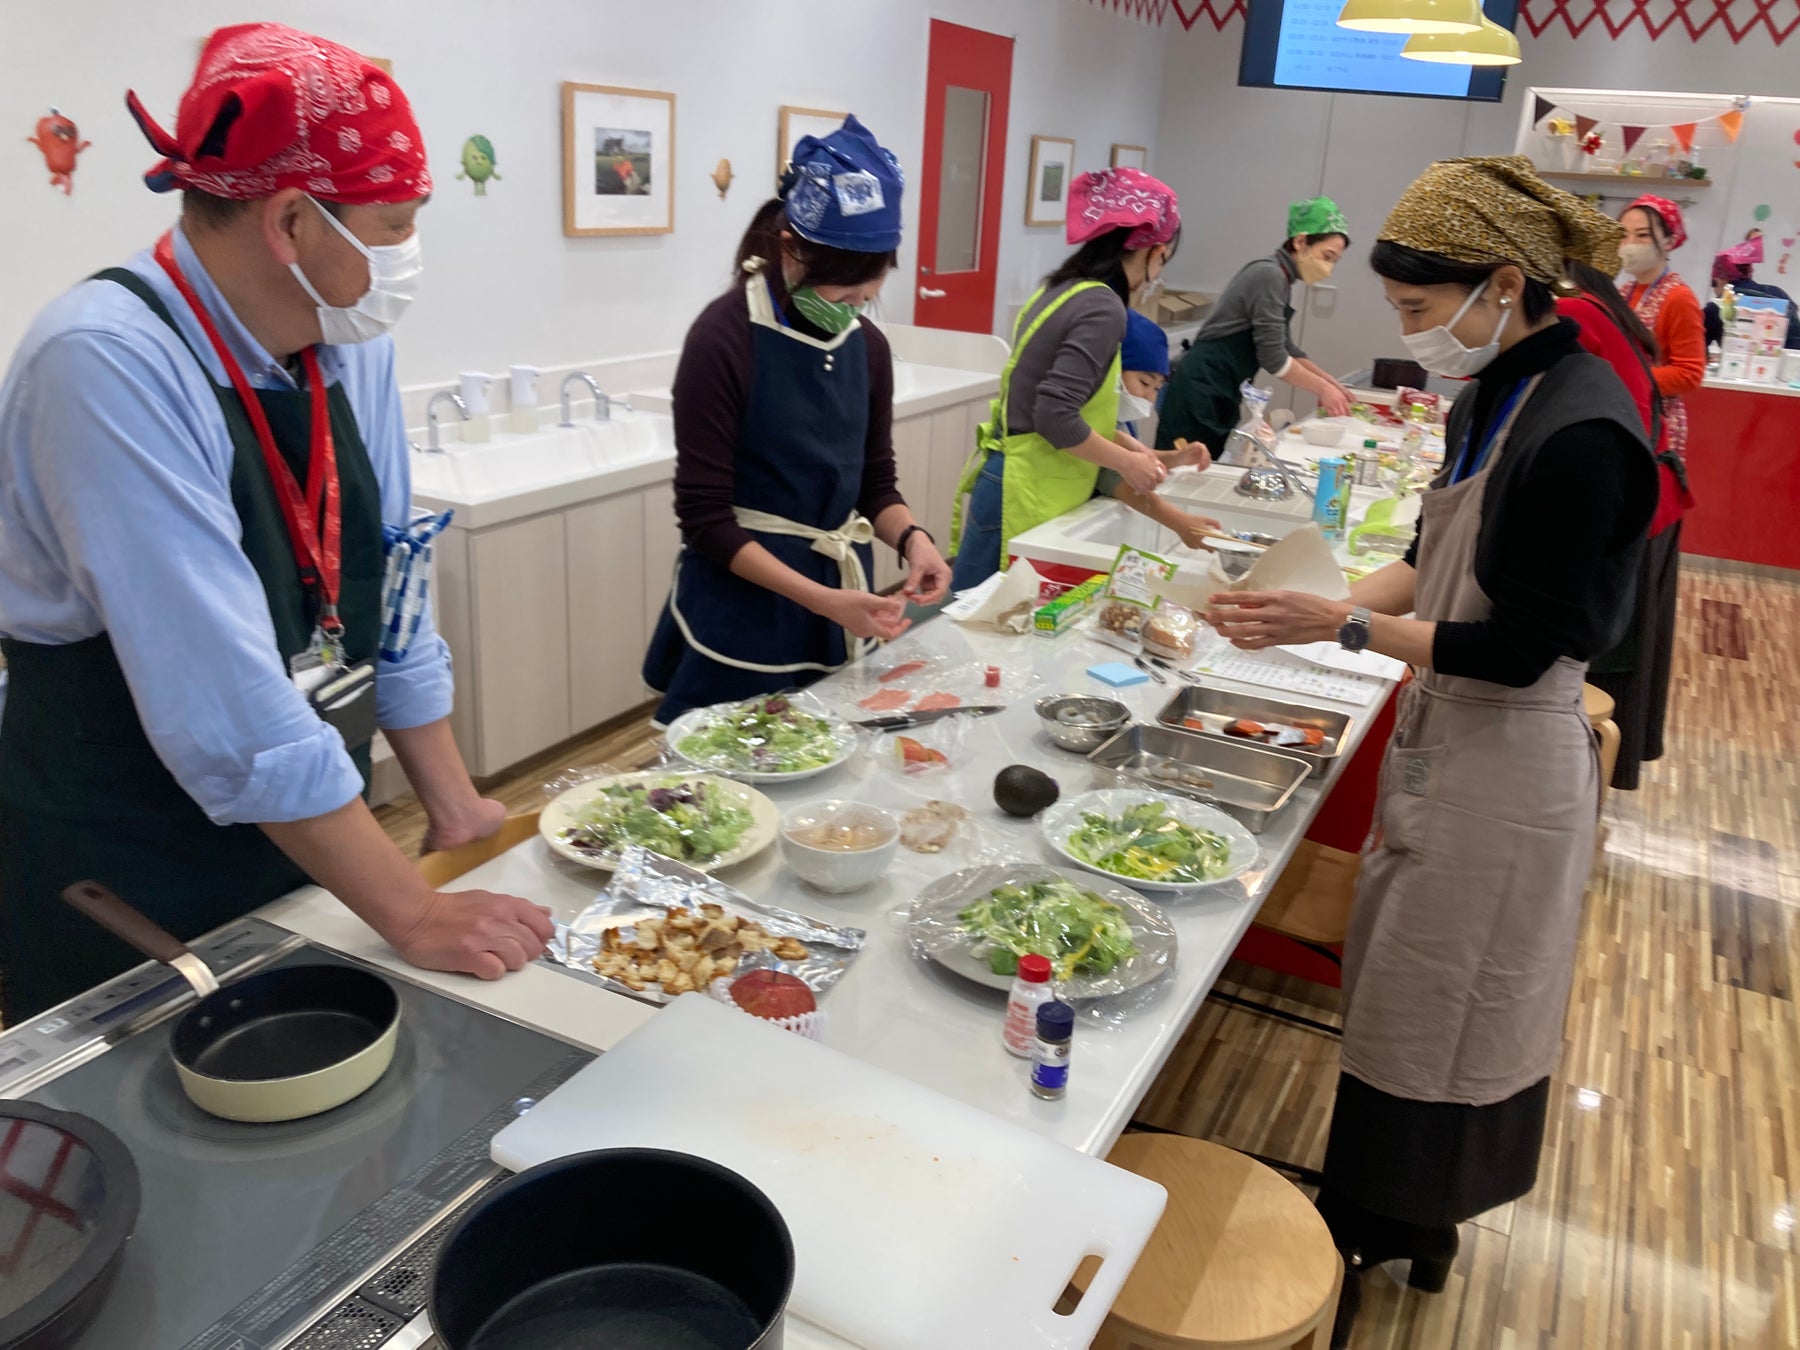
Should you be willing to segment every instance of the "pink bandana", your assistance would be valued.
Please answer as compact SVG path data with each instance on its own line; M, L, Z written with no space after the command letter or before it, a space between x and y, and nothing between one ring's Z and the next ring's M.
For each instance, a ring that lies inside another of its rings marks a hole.
M1120 226L1132 228L1124 247L1134 249L1168 243L1181 225L1178 196L1171 188L1143 171L1134 168L1122 167L1081 174L1074 180L1069 193L1066 233L1069 244L1080 244Z
M164 158L144 176L154 192L186 186L228 200L259 200L287 188L300 188L317 198L350 205L399 203L429 194L432 185L420 131L404 94L385 72L350 49L278 24L258 23L218 29L208 40L190 86L182 98L173 137L149 117L134 92L126 103L152 146Z
M1667 199L1654 195L1644 194L1635 199L1626 209L1643 208L1651 211L1660 217L1666 228L1667 236L1667 250L1672 251L1682 246L1688 238L1680 208Z

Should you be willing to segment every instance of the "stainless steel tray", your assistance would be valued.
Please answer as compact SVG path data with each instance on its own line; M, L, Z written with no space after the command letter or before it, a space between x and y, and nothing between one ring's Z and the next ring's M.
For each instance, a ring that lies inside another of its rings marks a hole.
M1355 719L1352 714L1312 705L1291 703L1211 686L1189 686L1178 692L1157 716L1159 724L1222 743L1253 746L1306 761L1315 776L1325 776L1350 738ZM1241 718L1262 722L1279 722L1322 730L1326 739L1315 749L1261 746L1255 742L1223 734L1222 727Z
M1120 779L1221 807L1243 822L1253 833L1261 833L1273 816L1286 806L1312 773L1312 766L1302 758L1233 738L1204 736L1159 725L1135 724L1124 729L1087 756L1095 768L1097 784L1108 785Z

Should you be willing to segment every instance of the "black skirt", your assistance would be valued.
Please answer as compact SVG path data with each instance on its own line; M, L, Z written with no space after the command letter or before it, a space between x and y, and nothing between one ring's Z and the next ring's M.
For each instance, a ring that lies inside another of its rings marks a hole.
M1343 1072L1339 1079L1324 1165L1325 1187L1361 1208L1391 1219L1427 1228L1455 1225L1525 1194L1534 1187L1547 1117L1550 1082L1548 1077L1497 1103L1485 1106L1412 1100L1388 1094Z
M1630 629L1615 649L1592 662L1588 680L1612 696L1616 705L1613 719L1620 732L1620 748L1610 786L1621 791L1639 788L1642 764L1662 758L1665 719L1670 683L1679 580L1681 526L1678 522L1648 540L1639 572Z

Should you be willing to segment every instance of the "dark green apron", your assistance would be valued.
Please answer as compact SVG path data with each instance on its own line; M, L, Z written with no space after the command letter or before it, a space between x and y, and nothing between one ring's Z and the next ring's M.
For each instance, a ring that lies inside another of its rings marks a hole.
M8 688L0 736L0 996L8 1025L109 979L143 957L61 902L60 891L75 880L97 878L184 940L196 937L305 883L305 876L255 824L214 825L172 776L149 744L107 634L56 645L5 640ZM318 604L303 586L271 479L248 415L233 388L214 386L234 450L230 492L242 529L241 545L263 583L283 663L308 647ZM340 610L350 660L371 659L379 646L384 550L378 482L342 386L333 386L328 398L343 510ZM310 398L304 390L257 391L279 449L308 493ZM209 680L207 633L169 632L170 650L186 654L195 680ZM134 273L116 268L98 275L135 293L180 337L180 330L156 293ZM367 788L370 750L365 744L352 755Z
M1178 363L1169 382L1157 428L1157 449L1173 449L1176 439L1204 443L1216 459L1222 452L1227 436L1240 420L1241 384L1255 377L1260 368L1252 329L1246 329L1234 335L1194 342ZM1294 309L1287 305L1285 314L1290 320Z

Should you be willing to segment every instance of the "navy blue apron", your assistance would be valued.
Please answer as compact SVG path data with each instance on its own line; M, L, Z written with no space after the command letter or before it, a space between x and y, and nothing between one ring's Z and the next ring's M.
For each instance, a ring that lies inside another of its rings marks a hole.
M767 285L754 277L745 291L751 307L752 377L735 454L734 504L828 532L842 527L858 503L867 456L869 382L867 338L859 325L830 347L785 327L757 321L751 288ZM842 627L761 586L736 576L716 561L685 548L643 665L644 683L666 695L655 719L664 725L692 708L803 686L844 665L853 654ZM837 588L842 582L839 564L800 537L757 532L752 537L784 564L816 582ZM858 545L866 575L873 575L872 549Z

